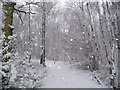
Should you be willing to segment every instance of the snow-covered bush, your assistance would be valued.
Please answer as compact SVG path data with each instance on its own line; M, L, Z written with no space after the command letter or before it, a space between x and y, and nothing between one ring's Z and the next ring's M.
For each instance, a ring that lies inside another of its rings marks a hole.
M38 62L34 63L36 62L29 63L29 61L23 57L21 59L21 55L20 57L19 52L15 51L17 50L17 35L12 35L14 36L9 36L9 41L6 48L2 49L2 53L4 50L8 50L8 48L11 48L11 53L7 53L1 56L3 58L10 58L10 60L6 62L2 62L1 64L3 65L0 67L0 73L2 76L2 82L3 80L2 84L4 85L4 88L8 88L12 87L19 88L31 88L35 87L40 88L42 84L42 80L46 73L46 71Z
M14 35L9 37L7 38L9 38L9 42L7 44L6 42L6 47L4 47L0 46L2 47L0 51L1 51L0 56L0 57L2 61L0 61L1 65L0 69L0 73L2 77L2 87L7 88L8 88L9 81L12 73L11 74L12 69L14 69L10 63L14 61L15 61L15 56L16 58L15 54L16 56L15 48L16 50L16 36ZM1 38L2 46L5 39L5 37L4 32L2 36L1 34ZM5 60L7 59L5 58L9 58L9 61L3 61ZM11 52L7 51L11 48Z
M11 69L12 67L11 72L11 76L10 78L9 87L13 88L11 87L20 88L40 88L42 84L42 80L46 75L46 69L37 62L28 63L30 62L25 60L25 59L20 58L10 64L12 65Z

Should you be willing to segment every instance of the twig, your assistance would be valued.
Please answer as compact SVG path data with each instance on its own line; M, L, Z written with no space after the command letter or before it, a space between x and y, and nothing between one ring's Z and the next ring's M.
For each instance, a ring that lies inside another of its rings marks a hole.
M22 21L21 15L18 11L17 13L20 19L22 24L23 24L23 19Z
M14 9L15 11L20 12L26 14L34 14L36 13L30 12L23 11L15 8Z

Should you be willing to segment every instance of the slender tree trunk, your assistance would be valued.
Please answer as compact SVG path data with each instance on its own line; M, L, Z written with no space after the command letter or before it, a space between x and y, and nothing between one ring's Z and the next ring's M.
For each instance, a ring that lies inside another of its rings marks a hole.
M42 51L40 64L43 64L45 67L45 36L46 22L46 15L45 11L46 13L45 6L45 2L43 0L43 9L42 22Z
M31 25L30 22L31 24L30 19L30 10L31 12L30 3L29 6L29 27L28 25L29 33L29 64L31 60Z
M91 42L92 40L92 48L96 48L96 43L97 45L96 40L96 31L94 29L94 23L93 25L94 21L93 19L92 21L92 10L91 12L92 8L90 4L87 4L87 8L89 16L90 22L90 34L91 32L90 37L92 38ZM96 60L96 50L91 51L94 53L92 54L91 55L89 59L90 59L90 65L91 71L99 70L98 69L98 64ZM95 33L95 37L94 35ZM91 9L91 10L90 11L90 9Z

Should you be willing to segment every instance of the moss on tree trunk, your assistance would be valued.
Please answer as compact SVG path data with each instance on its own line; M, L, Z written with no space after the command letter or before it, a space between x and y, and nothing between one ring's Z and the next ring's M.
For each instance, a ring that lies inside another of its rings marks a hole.
M5 36L3 40L3 46L2 44L3 49L2 56L3 54L2 63L3 67L4 65L4 63L10 60L10 57L6 56L5 55L9 53L12 53L12 48L9 44L10 40L8 37L13 35L13 27L12 26L13 22L13 18L14 6L17 4L10 2L3 2L3 11L4 15L3 18L4 16L2 23L3 21L4 27L2 28L2 32L3 32ZM6 76L2 76L2 88L6 88L9 84L10 74L10 66L8 70L1 70L4 71L6 74Z
M12 36L13 32L13 28L11 27L13 23L13 18L14 6L17 4L10 2L4 2L3 5L3 10L4 16L3 20L4 26L2 29L3 34L4 32L5 37L3 43L3 48L7 47L8 45L7 45L9 42L10 41L8 37L11 36ZM3 56L4 55L11 52L11 47L8 47L8 49L3 52ZM8 57L4 58L3 57L3 61L6 61L4 62L9 61L10 57L6 58Z

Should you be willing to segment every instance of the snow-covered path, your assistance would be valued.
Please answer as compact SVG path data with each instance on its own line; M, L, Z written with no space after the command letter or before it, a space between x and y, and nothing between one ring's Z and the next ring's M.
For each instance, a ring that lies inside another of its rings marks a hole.
M104 88L104 87L100 85L91 79L91 77L90 72L86 71L75 70L70 68L68 65L61 61L57 61L54 65L54 62L52 61L47 61L46 63L48 71L48 74L46 78L44 78L44 86L41 87L44 88Z

